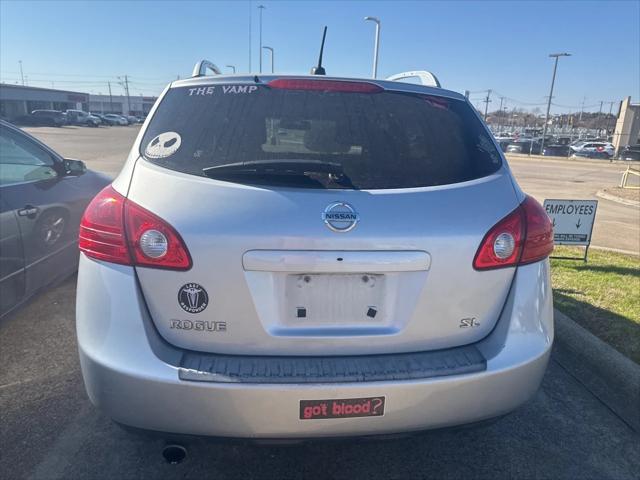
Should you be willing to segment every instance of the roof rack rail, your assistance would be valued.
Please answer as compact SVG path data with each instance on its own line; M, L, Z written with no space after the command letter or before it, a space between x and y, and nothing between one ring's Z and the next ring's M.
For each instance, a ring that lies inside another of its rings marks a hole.
M407 78L418 78L422 85L441 88L441 84L435 75L430 72L426 71L407 71L390 76L385 80L394 81L400 81Z
M210 69L214 74L218 75L222 74L221 70L213 63L207 60L203 59L195 64L192 74L192 77L198 77L205 76L207 69Z

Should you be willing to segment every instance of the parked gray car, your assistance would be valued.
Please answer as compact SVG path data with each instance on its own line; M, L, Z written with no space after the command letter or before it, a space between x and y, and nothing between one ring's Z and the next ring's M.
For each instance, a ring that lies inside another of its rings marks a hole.
M508 413L534 395L544 375L553 339L553 315L548 256L553 248L552 224L539 203L521 191L493 137L464 96L441 88L393 81L322 77L197 75L171 84L162 94L138 136L121 174L88 206L80 230L81 259L77 296L77 336L85 385L91 401L120 424L162 432L246 438L298 438L371 435L413 431L477 422Z
M80 220L84 210L90 201L110 181L106 176L87 170L83 162L64 158L28 134L6 122L0 122L0 317L28 299L35 293L59 279L69 275L76 270L78 263L78 253L77 238Z

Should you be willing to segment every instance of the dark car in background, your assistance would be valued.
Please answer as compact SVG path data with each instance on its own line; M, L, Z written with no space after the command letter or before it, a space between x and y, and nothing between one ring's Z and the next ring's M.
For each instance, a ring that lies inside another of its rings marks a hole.
M18 122L22 124L37 126L53 126L57 127L65 125L67 122L66 116L63 112L56 110L34 110L29 115L23 116L18 119Z
M541 141L538 139L520 139L509 143L506 149L506 153L540 154L541 146Z
M636 144L634 145L628 145L623 148L618 155L618 159L622 160L633 161L640 161L640 144Z
M547 156L568 157L572 151L569 145L556 144L554 145L545 145L542 151L542 156Z
M5 121L0 121L0 317L24 302L37 292L54 282L71 274L76 270L79 256L77 242L80 219L88 203L110 180L104 175L87 170L83 162L63 158L38 140Z
M556 145L569 146L572 142L572 141L571 137L564 136L560 136L556 138L554 144Z
M515 136L503 135L498 135L494 137L503 152L506 152L507 146L515 140Z

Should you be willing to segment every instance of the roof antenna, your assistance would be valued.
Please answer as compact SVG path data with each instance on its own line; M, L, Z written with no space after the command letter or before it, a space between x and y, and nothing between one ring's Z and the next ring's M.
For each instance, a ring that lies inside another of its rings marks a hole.
M313 67L311 70L311 74L314 75L326 75L325 69L322 66L322 62L323 52L325 41L327 29L327 26L325 26L324 29L321 46L318 63L317 67Z

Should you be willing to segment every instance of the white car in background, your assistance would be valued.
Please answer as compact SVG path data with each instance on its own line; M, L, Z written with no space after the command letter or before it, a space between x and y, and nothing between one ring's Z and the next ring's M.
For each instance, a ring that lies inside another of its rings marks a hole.
M115 125L121 125L125 126L129 124L128 123L127 119L120 115L114 114L106 114L105 117L110 120L114 122Z
M579 143L570 147L574 156L593 158L611 158L615 152L614 146L608 142L585 142L583 143Z
M97 117L88 112L80 110L69 109L65 111L68 124L75 125L81 125L97 127L101 124L101 120Z
M88 125L96 127L102 124L102 120L100 117L93 114L89 113L87 124Z

